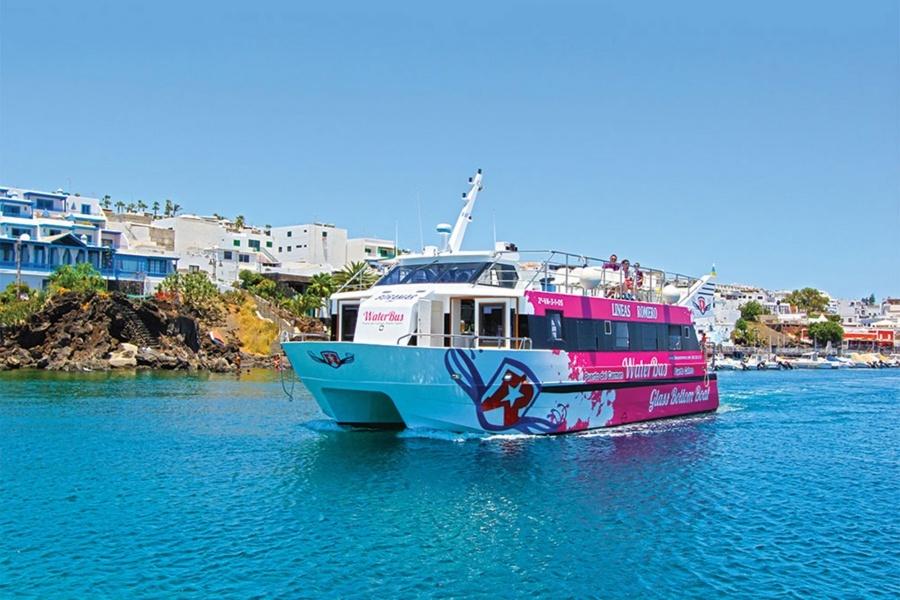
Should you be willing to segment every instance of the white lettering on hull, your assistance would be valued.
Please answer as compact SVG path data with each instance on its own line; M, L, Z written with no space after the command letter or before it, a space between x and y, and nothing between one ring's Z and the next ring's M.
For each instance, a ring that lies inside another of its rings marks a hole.
M655 356L647 364L643 360L636 362L634 358L629 357L623 360L622 365L625 370L625 379L641 379L665 377L668 375L669 364L665 363L659 363Z
M658 388L653 388L650 394L648 412L652 413L655 409L673 406L705 402L708 401L710 393L710 387L698 385L694 390L685 389L678 387L666 392L661 392Z

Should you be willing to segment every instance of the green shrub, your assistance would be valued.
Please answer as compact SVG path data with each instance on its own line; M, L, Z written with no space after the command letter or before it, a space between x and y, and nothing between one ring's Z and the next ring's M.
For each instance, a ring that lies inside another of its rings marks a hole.
M11 326L23 324L36 312L41 308L44 298L40 291L34 290L23 284L17 287L15 283L10 283L0 294L0 326Z
M210 280L205 272L199 271L190 273L173 273L167 276L160 284L160 290L175 297L180 302L201 316L214 319L220 318L223 312L223 298L216 287Z
M89 263L80 263L75 265L61 265L49 276L48 289L50 295L66 291L90 294L106 291L106 281L96 269Z
M761 304L757 301L751 300L740 307L741 317L744 320L753 322L757 321L759 316L763 314L768 314L769 311Z

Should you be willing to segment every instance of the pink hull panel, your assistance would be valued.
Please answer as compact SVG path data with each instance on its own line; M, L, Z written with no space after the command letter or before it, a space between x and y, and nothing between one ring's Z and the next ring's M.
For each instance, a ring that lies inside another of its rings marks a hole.
M558 403L556 410L565 416L560 421L557 433L578 431L674 417L697 413L715 411L719 404L717 383L714 379L707 382L698 382L652 385L644 387L598 390L582 394L574 394ZM579 396L590 402L590 409L585 412L586 406Z

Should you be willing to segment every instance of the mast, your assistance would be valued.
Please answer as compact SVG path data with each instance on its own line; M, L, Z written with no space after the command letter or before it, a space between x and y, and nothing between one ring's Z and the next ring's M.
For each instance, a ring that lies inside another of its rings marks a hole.
M478 192L482 190L482 170L478 169L474 177L469 177L469 182L471 186L468 192L463 194L464 205L452 230L447 247L448 253L455 253L459 251L468 225L472 220L472 213Z

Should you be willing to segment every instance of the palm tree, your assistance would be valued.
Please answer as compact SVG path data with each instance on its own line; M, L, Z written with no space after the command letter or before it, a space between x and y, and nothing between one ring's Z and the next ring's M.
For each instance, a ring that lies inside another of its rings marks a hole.
M239 215L234 219L234 224L235 228L239 230L244 228L245 224L245 218L243 215Z
M104 209L108 210L110 209L112 204L111 197L110 195L104 195L102 199L101 204Z
M160 209L160 205L159 201L154 201L152 206L154 219L156 216L157 218Z
M173 204L171 200L166 198L165 202L164 215L168 217L173 216Z
M134 203L129 203L126 208L127 212L130 213L134 213L136 207Z
M348 289L368 289L378 280L378 273L373 269L364 261L359 261L346 264L341 270L334 273L332 277L335 288L339 290L345 286Z
M306 294L297 294L283 303L283 307L295 315L300 316L307 316L321 307L322 303L322 298L316 296L308 293Z
M181 205L180 205L176 203L176 204L173 205L172 212L172 216L176 216L178 212L180 212L182 209Z
M306 290L306 294L311 294L323 299L327 298L333 294L335 289L335 284L332 275L328 273L319 273L312 276Z
M142 213L144 213L148 207L148 206L143 200L139 200L137 203L137 209Z
M115 206L117 210L120 214L125 207L127 205L122 201L120 200L115 203Z

